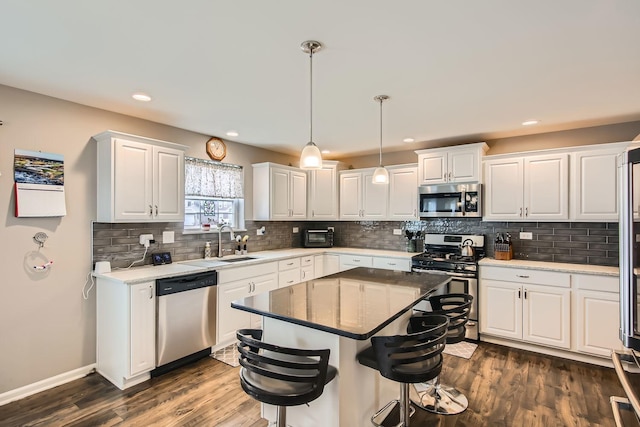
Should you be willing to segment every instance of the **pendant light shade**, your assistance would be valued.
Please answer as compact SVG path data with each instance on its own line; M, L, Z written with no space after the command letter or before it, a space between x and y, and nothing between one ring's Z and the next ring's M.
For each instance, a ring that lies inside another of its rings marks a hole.
M379 167L375 169L372 179L372 184L389 184L389 175L387 170L382 164L382 103L390 97L386 95L380 95L375 97L374 96L374 100L380 103L380 134Z
M322 44L317 41L310 40L302 43L301 48L305 53L309 53L310 59L310 136L309 141L302 150L300 160L300 168L305 169L322 169L322 158L320 150L313 141L313 60L313 54L322 48Z

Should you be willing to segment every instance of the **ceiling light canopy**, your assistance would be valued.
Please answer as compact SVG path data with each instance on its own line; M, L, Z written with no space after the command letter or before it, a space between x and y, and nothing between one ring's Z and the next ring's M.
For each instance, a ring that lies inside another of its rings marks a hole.
M305 169L318 169L322 168L322 158L320 150L313 141L313 54L322 48L322 44L317 41L310 40L302 43L301 48L305 53L309 53L310 61L310 128L310 136L309 141L303 148L300 159L300 168Z
M380 136L379 163L379 167L375 169L372 178L372 184L389 184L389 175L386 169L382 164L382 105L385 100L389 99L389 96L385 95L379 95L375 97L374 96L374 100L380 103Z
M148 102L151 101L152 98L148 95L144 93L140 92L137 92L132 94L132 98L138 101L144 102Z

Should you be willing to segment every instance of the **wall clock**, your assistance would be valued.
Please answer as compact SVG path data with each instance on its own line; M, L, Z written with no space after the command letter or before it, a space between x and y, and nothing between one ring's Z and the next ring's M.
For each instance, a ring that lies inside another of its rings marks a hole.
M227 150L225 143L221 139L216 137L211 137L206 143L206 151L210 158L217 161L220 161L226 157Z

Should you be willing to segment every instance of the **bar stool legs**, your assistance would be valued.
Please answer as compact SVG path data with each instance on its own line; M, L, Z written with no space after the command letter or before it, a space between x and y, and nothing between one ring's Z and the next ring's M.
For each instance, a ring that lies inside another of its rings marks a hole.
M429 382L415 384L411 389L411 401L416 405L430 412L445 415L455 415L464 412L468 407L468 400L465 395L453 387L440 384L439 377Z
M276 425L276 427L287 427L286 422L286 407L282 406L277 406Z
M371 417L372 424L376 427L383 427L382 423L397 405L399 410L399 422L396 426L409 426L409 419L415 413L415 409L411 404L409 397L410 388L410 384L404 383L400 385L400 398L397 400L393 400L388 403Z

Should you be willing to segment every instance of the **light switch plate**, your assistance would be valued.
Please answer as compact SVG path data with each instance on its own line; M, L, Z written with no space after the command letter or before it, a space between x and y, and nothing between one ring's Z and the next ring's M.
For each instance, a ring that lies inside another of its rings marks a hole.
M393 229L393 235L402 235L402 230L400 229Z
M522 240L532 240L532 232L520 232L519 234L519 238Z

